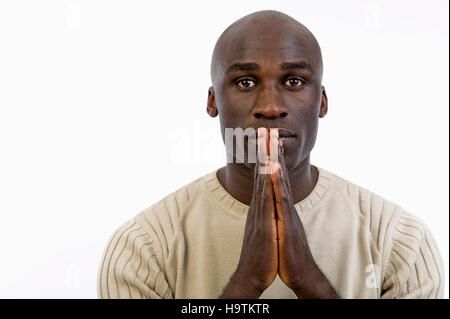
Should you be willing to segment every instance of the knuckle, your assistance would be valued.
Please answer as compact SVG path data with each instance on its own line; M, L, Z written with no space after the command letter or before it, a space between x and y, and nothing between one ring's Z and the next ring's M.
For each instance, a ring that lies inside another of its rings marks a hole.
M266 202L269 198L269 197L266 192L265 192L261 194L261 199L264 204L266 203Z
M284 194L279 198L277 198L277 203L285 205L290 205L290 200L288 196Z
M256 225L254 228L254 232L253 232L255 236L259 236L263 233L263 229L260 225Z

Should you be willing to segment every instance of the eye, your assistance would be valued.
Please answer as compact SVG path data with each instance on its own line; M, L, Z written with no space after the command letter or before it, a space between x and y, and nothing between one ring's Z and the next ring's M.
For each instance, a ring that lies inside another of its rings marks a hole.
M299 78L289 78L284 82L287 86L295 88L295 87L299 87L303 85L303 81Z
M242 79L237 81L236 80L235 84L242 88L250 88L255 86L255 82L253 80L249 79Z

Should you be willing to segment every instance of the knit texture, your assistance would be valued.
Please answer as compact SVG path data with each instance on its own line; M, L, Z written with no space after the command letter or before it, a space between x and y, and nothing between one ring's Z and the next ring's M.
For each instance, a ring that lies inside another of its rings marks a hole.
M215 170L172 193L126 222L114 232L105 248L98 275L98 298L218 298L237 267L243 242L248 206L233 198L218 181ZM437 246L430 231L422 221L401 207L318 166L319 173L318 180L312 192L295 206L303 225L310 249L316 263L342 298L443 298L444 284L442 260ZM295 294L277 276L272 285L262 294L260 298L296 298Z

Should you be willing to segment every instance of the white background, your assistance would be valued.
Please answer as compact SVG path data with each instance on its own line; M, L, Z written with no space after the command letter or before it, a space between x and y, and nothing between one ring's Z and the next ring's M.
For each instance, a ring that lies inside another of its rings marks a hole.
M16 1L0 1L0 298L96 298L97 271L104 248L113 231L139 212L180 187L225 164L225 153L219 130L218 118L211 119L206 112L210 57L217 37L229 24L246 14L263 9L279 9L304 23L316 36L323 50L325 84L329 100L329 114L320 121L318 139L310 161L400 205L423 220L431 230L443 256L446 272L446 298L448 294L448 244L449 240L448 149L448 1L362 1L157 1Z

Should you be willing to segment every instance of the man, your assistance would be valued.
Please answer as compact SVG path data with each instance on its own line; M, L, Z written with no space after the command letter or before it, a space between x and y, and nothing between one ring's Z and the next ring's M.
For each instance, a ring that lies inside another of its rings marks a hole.
M258 156L256 162L251 162L247 153L243 162L237 161L235 152L227 165L202 177L169 195L136 216L117 230L106 247L98 278L98 295L102 298L443 298L443 268L438 249L429 230L423 222L397 205L322 168L310 164L310 153L315 143L319 119L327 114L327 95L321 82L323 69L320 47L311 32L296 20L280 12L268 10L253 13L238 20L225 30L216 43L211 62L212 87L208 91L207 113L212 117L219 115L223 139L227 128L257 129ZM248 148L250 144L250 137L244 143Z

